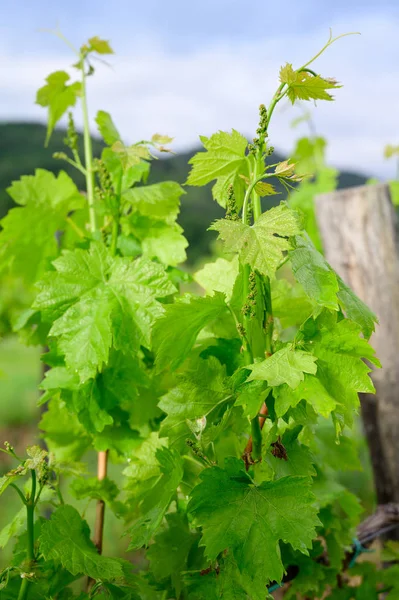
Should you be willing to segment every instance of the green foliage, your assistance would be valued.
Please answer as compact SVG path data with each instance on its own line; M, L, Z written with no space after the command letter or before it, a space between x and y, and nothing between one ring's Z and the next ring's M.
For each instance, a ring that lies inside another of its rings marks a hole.
M162 306L155 300L174 293L176 289L167 277L162 267L141 257L134 261L119 257L113 258L101 243L93 242L88 250L65 251L54 263L56 273L50 271L46 278L38 283L39 291L35 301L34 308L41 310L44 320L51 319L53 323L48 335L57 340L58 350L64 355L67 368L73 373L78 375L82 383L95 376L108 361L110 349L112 345L119 350L126 351L134 346L149 345L151 326L157 316L162 315Z
M319 524L309 487L310 481L305 478L283 478L274 482L265 482L257 486L245 471L243 463L237 459L226 460L225 468L213 467L204 471L201 477L201 483L194 489L188 509L193 516L197 525L201 525L203 534L201 542L205 547L205 555L213 562L223 550L230 550L237 562L244 584L251 596L258 599L264 598L266 582L274 580L280 580L283 574L283 568L278 547L279 540L283 540L294 548L306 553L315 534L315 527Z
M48 521L43 524L39 540L40 549L45 559L54 561L56 565L61 565L73 575L83 574L93 578L114 582L124 578L124 567L130 568L129 562L124 563L117 559L107 558L98 554L97 550L90 540L90 530L87 524L73 507L68 505L62 505L56 510Z
M153 344L156 351L156 363L160 371L168 366L172 370L177 368L185 359L194 345L198 335L202 329L223 315L226 311L226 306L223 294L215 293L214 297L202 297L185 296L178 303L165 306L165 313L162 318L158 320L154 328L153 337Z
M334 98L325 90L335 89L341 87L333 80L325 79L301 69L296 71L293 69L292 65L287 63L280 71L280 81L287 86L287 95L293 105L296 100L326 100L330 101Z
M201 136L201 141L207 152L197 153L190 161L192 169L187 180L187 185L198 186L202 186L216 179L216 182L212 190L214 199L223 206L225 206L227 190L229 185L233 185L235 191L242 190L243 184L240 175L248 176L248 164L246 158L247 139L233 129L231 134L221 131L208 138Z
M211 227L219 232L219 236L225 243L227 252L237 252L242 264L247 264L263 275L273 278L280 262L283 257L283 252L291 248L288 238L300 232L301 224L299 215L283 204L271 209L265 213L252 225L238 221L224 220L216 221Z
M81 93L81 82L76 82L72 84L67 84L71 77L64 71L57 71L48 76L46 80L47 83L37 92L36 103L43 107L48 107L48 124L46 140L47 145L55 126L69 108L75 106L77 98Z
M380 365L367 341L374 329L375 317L338 277L312 242L312 229L303 218L300 202L281 203L262 213L261 198L301 185L304 169L323 148L320 141L303 148L299 166L287 159L271 165L267 129L276 104L282 99L332 99L328 91L339 86L305 67L295 70L289 63L280 72L281 83L268 109L261 104L257 136L250 145L236 130L201 139L205 149L192 158L187 184L200 187L214 181L213 196L227 212L211 226L219 233L225 255L202 267L192 278L207 294L180 293L181 284L192 280L178 265L185 260L187 242L177 221L184 189L175 181L148 182L152 159L173 140L162 134L126 146L109 114L100 110L95 120L106 147L94 158L89 130L86 77L93 74L92 54L113 54L108 42L93 36L76 54L79 81L70 83L65 72L50 74L36 100L49 111L47 141L64 112L81 104L84 126L84 157L71 112L65 141L67 152L56 155L85 176L86 187L83 195L64 171L57 178L43 169L12 184L8 192L18 205L2 222L0 250L4 272L18 279L25 290L14 325L24 339L47 349L42 360L49 367L40 385L40 403L46 408L39 425L48 450L33 445L21 459L8 443L4 449L7 459L17 464L0 478L0 493L17 495L23 506L0 533L0 546L17 539L10 563L0 575L0 588L6 600L43 598L206 599L264 599L291 566L300 570L286 597L333 592L358 521L361 506L339 480L335 471L357 469L360 463L350 437L342 435L358 408L358 392L373 393L369 364ZM99 550L102 544L103 518L111 510L120 521L141 563L135 567L126 559L105 557ZM80 507L96 502L96 520L92 529L75 506L64 502L65 485ZM94 476L90 457L93 450L98 452L98 476ZM394 569L384 579L391 593L395 593ZM375 589L381 579L373 577L358 590ZM51 515L39 516L41 503L51 503Z
M274 387L285 384L294 389L304 380L304 373L315 374L317 369L315 362L317 358L309 353L286 346L285 348L276 352L267 359L259 363L247 367L252 371L248 381L255 379L267 381L270 387Z
M0 235L0 253L2 269L9 269L14 276L23 278L28 284L37 280L48 266L49 261L57 256L56 232L65 229L67 216L70 212L83 208L84 200L73 182L62 170L57 177L47 171L38 168L34 176L23 176L20 181L14 183L8 188L8 192L13 199L20 207L12 209L1 222L2 229Z

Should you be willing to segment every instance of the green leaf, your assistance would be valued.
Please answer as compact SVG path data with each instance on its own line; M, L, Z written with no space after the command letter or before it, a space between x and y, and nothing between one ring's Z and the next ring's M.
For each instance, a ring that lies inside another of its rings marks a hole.
M225 242L226 252L238 252L241 264L248 264L262 274L274 279L276 270L283 257L283 252L292 248L288 237L295 235L301 231L301 220L298 213L288 208L287 204L283 203L276 207L272 208L261 215L254 225L250 226L239 221L235 221L222 219L215 222L209 229L219 231L219 238Z
M46 442L50 452L54 454L57 460L61 462L76 461L80 459L91 443L91 438L79 421L76 415L69 411L65 403L57 397L53 397L47 405L47 409L43 414L40 423L40 429L45 432ZM57 369L52 368L48 373L51 373ZM58 388L59 383L54 382Z
M263 600L265 596L265 587L270 580L281 581L284 570L280 555L279 542L283 541L306 555L315 535L315 528L320 524L311 491L309 478L295 477L285 477L273 482L265 482L260 485L255 484L246 472L243 462L237 459L226 459L225 470L218 467L206 468L201 474L202 482L193 489L188 509L194 519L195 524L202 527L202 543L205 547L205 554L210 561L214 561L221 552L230 551L236 560L247 589L251 590L251 597L255 600Z
M173 138L169 136L156 133L152 135L151 140L152 144L163 146L172 143L174 138Z
M26 475L27 469L21 466L7 473L4 476L0 477L0 497L10 485L21 476Z
M50 260L54 259L58 252L57 241L55 236L56 232L64 230L69 212L83 207L85 201L72 180L65 172L61 171L57 177L51 172L41 169L37 169L34 175L24 176L18 181L14 181L7 191L13 200L22 206L11 209L1 222L0 243L0 257L2 270L8 268L15 277L22 277L26 283L30 284L40 277Z
M108 112L99 110L97 114L95 119L98 127L98 129L106 144L110 146L117 141L120 140L120 135L114 124L110 115Z
M350 320L342 320L338 322L330 321L323 321L320 317L317 323L318 329L316 333L311 333L307 340L307 344L317 358L317 377L325 389L328 395L335 399L337 403L336 414L342 414L345 422L350 426L353 420L353 410L357 409L359 405L358 392L374 393L374 386L368 374L371 370L362 359L366 359L378 367L380 363L374 356L374 351L365 339L360 337L361 330L360 326Z
M90 499L103 500L117 515L124 512L124 505L116 500L116 499L119 494L118 486L112 480L107 477L101 480L94 477L86 479L82 478L77 478L73 480L70 489L73 496L78 500L89 498Z
M366 339L369 339L375 328L375 324L379 322L376 316L358 296L343 282L341 278L337 275L337 279L339 287L339 291L337 295L340 306L347 318L357 323L360 327Z
M179 598L182 590L182 572L187 571L187 564L189 557L189 552L194 543L198 538L198 536L190 532L186 518L181 513L173 513L166 515L167 527L156 535L154 539L154 544L151 545L147 553L147 558L149 559L151 571L157 581L161 582L170 577L175 591Z
M4 548L10 540L14 539L26 528L27 510L25 506L23 506L0 532L0 548ZM55 492L47 486L42 489L39 502L42 504L52 501L55 493ZM1 576L0 579L0 591L1 589Z
M39 540L41 552L46 560L54 560L56 564L60 564L74 575L82 574L101 581L116 581L124 577L125 561L106 557L99 554L96 548L90 539L90 531L88 525L80 516L76 509L69 505L60 505L52 515L50 520L43 523Z
M36 103L43 107L48 107L48 122L46 139L45 144L48 145L54 127L65 113L69 107L75 106L76 100L81 94L81 82L76 82L68 85L67 83L71 77L64 71L56 71L46 78L46 84L38 90L36 98Z
M48 373L41 387L49 392L54 392L62 391L61 396L70 410L78 416L79 421L83 424L87 431L94 434L102 432L107 425L112 425L114 420L111 414L114 409L118 408L133 416L138 410L141 388L146 388L149 383L143 365L137 357L112 350L107 368L95 378L81 385L78 377L73 375L64 367L54 367ZM140 415L145 419L155 418L157 414L148 413L148 409L152 407L148 401L145 409L141 406ZM152 404L156 404L156 395ZM128 431L124 431L127 436Z
M293 284L285 279L276 279L272 284L271 288L272 298L273 316L278 318L283 328L287 328L295 326L299 327L312 314L314 306L312 302L305 293L302 287L294 282Z
M187 421L205 418L216 406L232 397L231 391L228 387L225 368L221 365L217 359L211 356L206 360L201 359L195 360L188 370L180 376L178 386L173 388L160 399L159 406L167 415L166 419L162 422L160 435L169 437L170 444L174 446L184 444L186 439L190 436L190 429Z
M114 191L117 194L126 192L130 187L139 182L147 180L150 170L150 164L143 160L140 161L135 164L128 166L123 165L119 155L110 148L107 147L103 149L101 158L105 165L111 179Z
M61 395L62 400L64 400L71 411L77 415L79 420L88 432L93 434L98 432L102 432L107 425L112 425L114 421L113 417L108 413L108 408L114 408L104 404L102 395L96 380L91 379L83 385L79 385L79 380L76 384L76 388L72 391L64 390Z
M319 99L331 101L334 97L325 90L336 89L342 87L335 80L329 79L324 79L319 76L315 76L305 71L298 70L296 71L293 69L291 64L287 63L280 71L280 81L288 85L287 94L293 105L296 100L302 100Z
M362 471L362 466L359 459L358 450L356 446L351 439L343 435L336 439L336 434L333 426L330 420L327 424L319 425L315 433L315 449L318 462L322 465L327 464L336 472L341 471Z
M129 463L123 472L128 479L129 486L135 489L141 482L154 479L160 475L160 465L156 457L157 451L166 445L167 440L159 438L158 432L151 432L149 436L131 453Z
M226 301L228 302L232 299L234 285L239 274L239 265L237 257L235 257L230 261L223 258L218 258L215 262L207 263L198 271L193 276L194 280L204 289L206 293L210 295L214 292L220 292L226 294Z
M183 475L183 470L180 455L174 450L169 450L166 448L161 448L156 452L156 457L160 465L161 475L153 486L145 495L140 508L142 516L137 520L131 528L130 532L132 539L129 549L136 549L148 544L156 531L158 529L182 479Z
M10 540L12 538L16 537L19 532L22 531L26 523L26 515L27 511L25 506L22 507L16 514L12 519L0 532L0 548L4 548ZM0 584L0 591L1 589L1 582Z
M109 353L112 343L118 349L130 351L141 344L149 346L151 327L156 317L162 314L162 305L155 300L171 294L176 291L161 266L142 258L132 261L126 258L112 257L102 244L95 242L86 250L65 251L54 263L56 272L49 272L38 285L40 290L35 302L35 308L44 311L44 318L55 319L50 331L49 335L58 339L58 348L65 356L66 365L71 372L78 374L82 383L95 376L108 361Z
M129 146L125 146L122 141L118 140L112 145L111 150L118 156L121 163L123 169L127 169L140 163L144 160L151 160L151 155L146 144L139 143Z
M280 443L284 447L286 459L280 458L272 453L272 448L268 448L264 459L272 469L276 478L292 476L301 476L308 477L316 475L316 471L313 465L315 461L308 447L302 444L298 440L298 436L302 429L301 425L287 430L282 437Z
M113 51L108 41L102 39L97 36L96 36L94 37L93 37L88 40L89 46L89 51L91 52L95 52L99 54L113 54Z
M53 367L46 375L46 379L42 382L41 387L46 390L49 396L53 397L56 392L61 391L61 399L62 405L66 406L69 411L77 416L80 422L85 428L87 433L94 433L102 431L106 425L112 425L113 419L106 409L110 408L109 403L104 406L102 395L96 380L91 380L80 386L79 378L76 375L72 374L64 367ZM78 444L77 448L81 448Z
M168 222L174 222L179 212L180 198L185 192L178 183L167 181L161 183L149 185L128 190L123 197L132 207L132 210L138 212L142 215L157 219L164 220Z
M289 253L290 258L294 275L296 279L303 287L309 298L317 302L320 306L324 306L332 310L338 310L338 304L337 293L339 289L336 275L324 258L315 248L306 233L302 236L296 236L294 242L294 248Z
M359 324L367 340L374 330L377 319L370 309L363 303L335 272L320 253L316 249L307 234L295 237L295 248L289 252L293 270L296 279L303 287L308 297L316 302L321 306L334 310L342 309L348 318Z
M289 345L275 353L263 361L246 367L252 371L251 376L247 379L250 381L255 379L267 381L270 387L278 386L282 384L286 384L295 389L304 378L305 373L315 374L317 369L316 358L310 353L295 349Z
M216 568L210 568L209 572L204 569L200 571L189 571L185 573L184 580L189 592L189 596L190 600L218 600L222 598L226 600L246 600L254 598L250 589L247 593L243 579L238 568L236 560L230 555L220 556ZM263 599L266 598L264 590Z
M167 367L171 370L176 369L187 357L195 343L199 332L210 323L225 313L226 307L223 293L215 293L214 297L196 297L187 295L176 303L165 306L165 314L156 322L153 332L153 345L156 351L156 361L158 372Z
M150 217L142 216L137 213L133 213L129 219L129 228L132 233L141 243L142 255L150 259L157 258L162 263L166 265L175 266L186 260L186 254L185 250L188 245L186 238L182 234L183 230L177 223L166 223L162 220L154 219Z
M224 196L229 184L234 184L240 173L248 176L248 167L245 155L248 142L243 136L233 129L231 134L221 131L213 135L209 138L201 137L201 140L207 152L198 152L189 162L193 166L185 184L195 186L203 186L216 179L217 183L213 189L213 196L222 206L226 205Z
M263 380L258 381L254 380L254 381L245 382L236 389L237 398L236 396L235 406L244 406L244 414L252 420L258 414L263 402L265 401L270 391Z
M272 184L265 182L263 182L259 181L255 186L254 190L255 190L256 194L262 197L274 195L278 194Z
M294 389L285 384L273 389L273 394L275 398L275 410L277 418L285 415L289 408L293 408L297 406L302 399L306 400L314 409L317 413L324 417L328 417L337 405L337 401L334 396L330 395L321 382L316 376L305 374L303 381Z

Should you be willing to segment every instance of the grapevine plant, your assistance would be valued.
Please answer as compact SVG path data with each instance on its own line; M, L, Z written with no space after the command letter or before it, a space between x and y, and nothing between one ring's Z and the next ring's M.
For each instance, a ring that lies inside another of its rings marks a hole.
M0 480L1 491L21 502L21 509L0 534L0 544L15 540L13 558L0 577L1 599L78 598L263 600L288 578L284 597L356 597L345 586L346 557L361 510L358 499L337 480L336 469L359 469L357 455L343 431L350 428L359 405L358 392L373 392L369 364L379 365L368 340L374 328L375 317L332 270L306 233L303 214L286 203L267 209L276 179L289 191L302 179L291 160L274 164L268 135L274 110L280 101L333 100L330 91L339 87L335 80L322 78L310 66L335 39L330 38L323 50L299 69L287 64L280 70L280 84L268 107L261 105L256 136L251 143L235 130L201 138L204 148L193 157L187 185L202 186L214 181L213 196L226 210L225 217L211 224L223 243L224 255L204 265L191 279L178 265L184 261L187 243L176 221L184 189L174 181L146 185L151 162L172 139L156 134L150 139L126 146L108 113L100 110L95 119L105 145L100 159L92 158L86 80L94 74L94 58L113 53L108 42L95 37L76 51L77 79L60 70L50 75L37 95L37 102L48 110L47 141L62 115L80 105L84 127L84 156L79 151L73 113L69 112L65 151L57 155L86 175L84 194L62 170L57 176L41 169L12 183L8 192L17 205L3 220L0 241L2 268L22 282L32 297L32 305L21 311L13 326L27 343L42 345L47 372L40 386L43 412L40 428L46 444L29 447L23 457L7 442L4 451L15 464ZM102 555L104 518L111 510L123 523L132 561ZM82 498L97 503L90 527L76 506ZM87 461L97 452L97 477ZM110 462L116 480L107 475Z

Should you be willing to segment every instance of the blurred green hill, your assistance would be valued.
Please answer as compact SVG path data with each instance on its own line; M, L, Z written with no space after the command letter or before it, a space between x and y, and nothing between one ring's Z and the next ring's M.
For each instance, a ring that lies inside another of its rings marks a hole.
M0 217L4 216L12 205L12 201L5 190L13 180L19 179L23 174L32 174L37 167L56 172L62 168L70 174L78 185L82 187L84 183L83 176L66 163L53 158L53 153L64 149L65 130L60 129L55 130L48 148L44 147L46 128L43 124L17 122L0 124ZM186 187L187 194L183 199L179 221L183 228L190 244L188 256L190 263L209 252L210 243L215 239L215 232L207 232L206 229L212 221L223 215L223 210L212 198L210 185L204 188ZM188 161L199 148L189 152L169 156L153 162L149 183L167 180L173 180L183 184L189 171ZM369 177L344 171L340 173L338 187L349 187L364 184ZM103 146L99 138L93 138L93 148L98 157ZM284 189L277 187L281 195L275 197L274 203L277 203L286 196ZM272 162L283 160L282 156L276 153Z

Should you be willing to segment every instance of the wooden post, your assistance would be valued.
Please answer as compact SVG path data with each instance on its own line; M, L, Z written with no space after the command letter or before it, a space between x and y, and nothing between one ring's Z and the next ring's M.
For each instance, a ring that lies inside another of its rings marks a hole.
M377 392L375 397L367 394L361 395L362 414L372 460L378 503L399 502L399 241L398 220L391 201L388 185L383 184L351 188L321 195L315 198L316 214L323 242L326 259L342 278L353 290L377 315L380 322L370 340L383 367L373 372L372 376Z

